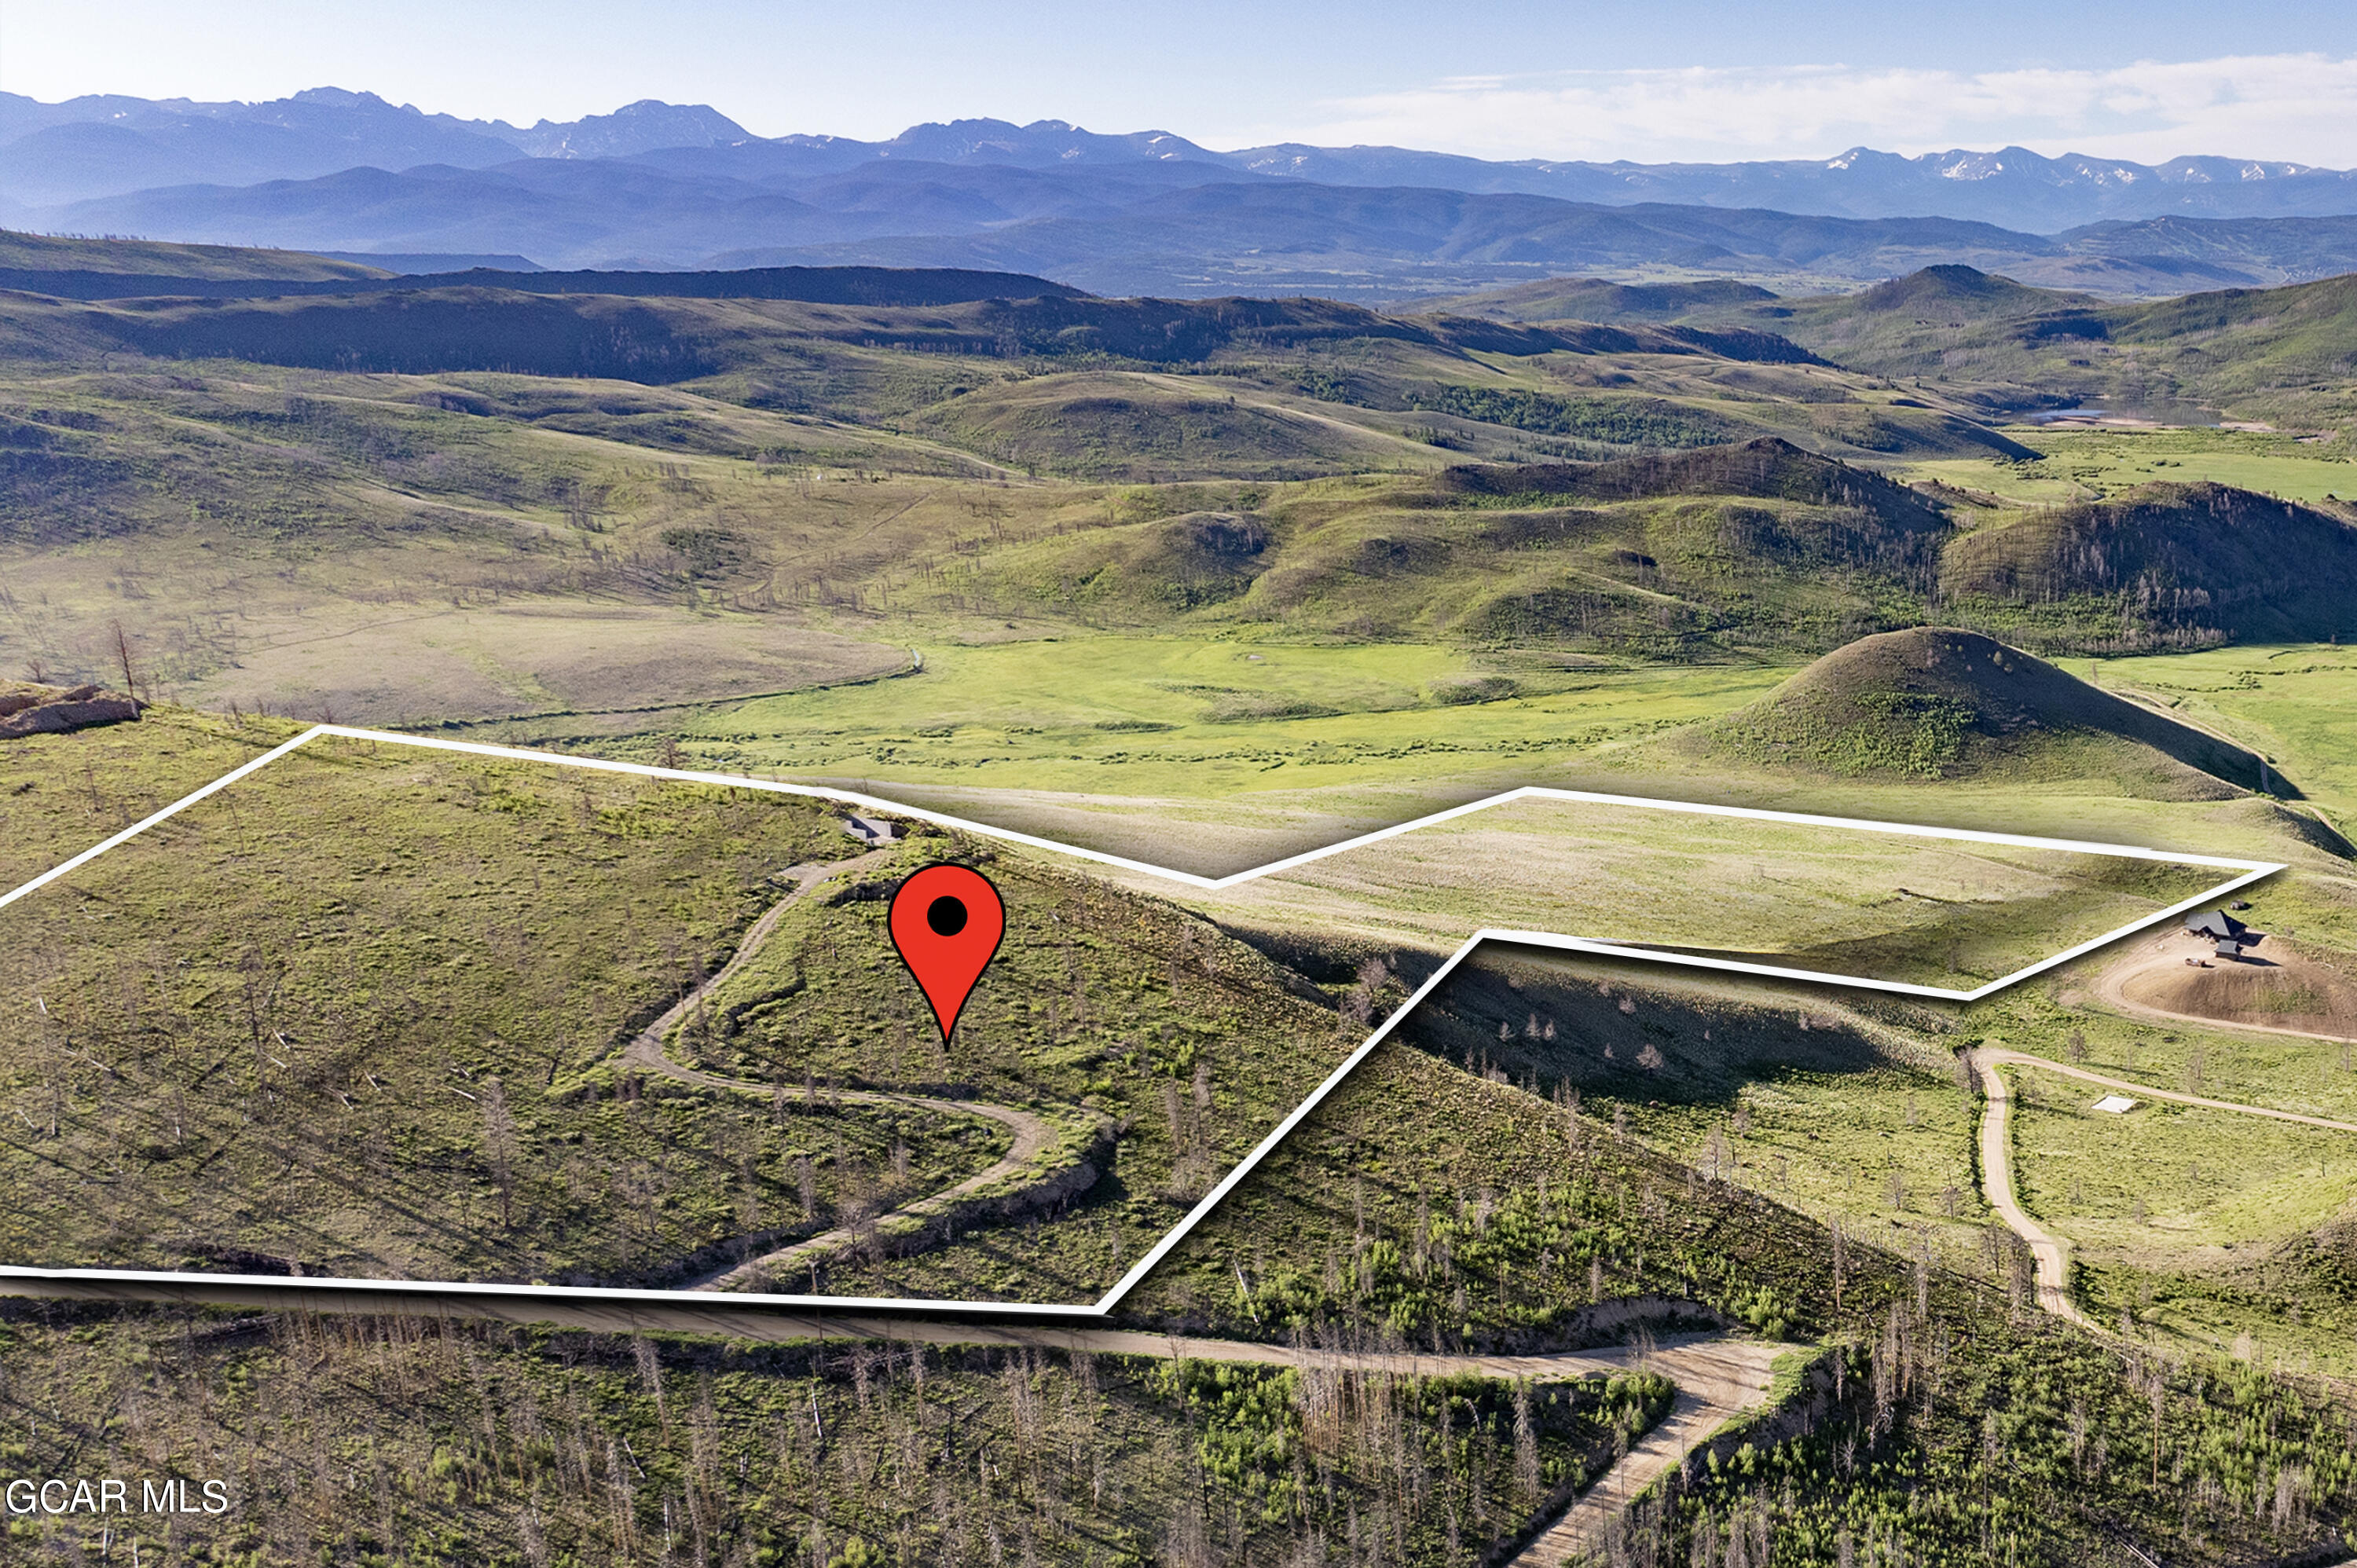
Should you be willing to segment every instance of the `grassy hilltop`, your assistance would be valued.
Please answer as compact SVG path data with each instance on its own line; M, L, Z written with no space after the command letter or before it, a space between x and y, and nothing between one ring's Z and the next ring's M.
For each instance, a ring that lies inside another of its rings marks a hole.
M2094 687L1982 635L1943 628L1924 628L1865 638L1817 661L1762 701L1702 727L1696 736L1708 753L1846 774L1910 774L1931 779L2019 769L2068 769L2083 775L2148 779L2150 789L2166 797L2224 799L2240 789L2262 789L2261 759L2238 746ZM2090 746L2100 752L2058 759L2054 753Z

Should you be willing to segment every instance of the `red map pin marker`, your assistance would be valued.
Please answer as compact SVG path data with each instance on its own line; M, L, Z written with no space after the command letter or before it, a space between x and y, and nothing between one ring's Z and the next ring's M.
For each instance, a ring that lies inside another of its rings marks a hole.
M927 997L947 1045L966 999L1000 946L1006 926L1003 901L994 885L978 872L965 866L943 864L924 867L905 880L891 902L888 923L893 944Z

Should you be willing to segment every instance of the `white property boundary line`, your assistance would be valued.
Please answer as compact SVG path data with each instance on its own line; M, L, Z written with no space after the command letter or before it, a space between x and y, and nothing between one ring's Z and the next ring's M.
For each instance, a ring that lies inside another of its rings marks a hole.
M1955 1002L1975 1001L2284 870L2283 864L2199 855L2138 847L1526 786L1221 877L1208 877L852 791L759 779L320 724L0 897L0 908L22 898L316 739L337 737L808 798L877 810L981 836L1128 870L1204 890L1221 890L1524 799L1571 801L2196 865L2242 873L2194 897L1967 992L1616 944L1546 932L1484 928L1473 933L1398 1007L1110 1289L1093 1304L1036 1304L731 1292L714 1305L1011 1316L1102 1320L1480 946L1492 941ZM698 1292L95 1269L46 1269L0 1265L0 1278L319 1289L389 1294L420 1293L691 1305Z

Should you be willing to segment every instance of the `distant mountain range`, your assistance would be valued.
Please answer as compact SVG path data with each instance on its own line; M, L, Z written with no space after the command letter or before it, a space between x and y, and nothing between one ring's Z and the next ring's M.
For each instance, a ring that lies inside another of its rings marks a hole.
M196 183L237 185L317 177L359 166L401 169L427 164L475 169L523 157L619 157L666 147L723 145L746 141L750 134L713 109L642 101L607 115L521 128L498 121L471 121L390 104L374 94L322 87L263 103L159 101L95 94L48 105L17 94L0 93L0 199L24 206L48 206L162 186Z
M2357 173L2218 158L2181 158L2158 166L2008 150L1905 157L1857 148L1833 159L1707 165L1495 162L1396 148L1283 145L1220 152L1162 131L1106 136L1056 122L967 121L916 126L885 142L816 135L759 138L712 107L643 101L606 115L526 126L423 113L363 92L322 88L256 105L95 96L53 105L0 93L0 221L20 228L291 247L438 272L477 256L554 267L680 267L856 263L1022 270L1108 294L1313 293L1372 299L1481 288L1566 272L1724 273L1788 290L1890 276L1934 263L1964 263L2048 285L2128 295L2297 281L2357 268Z

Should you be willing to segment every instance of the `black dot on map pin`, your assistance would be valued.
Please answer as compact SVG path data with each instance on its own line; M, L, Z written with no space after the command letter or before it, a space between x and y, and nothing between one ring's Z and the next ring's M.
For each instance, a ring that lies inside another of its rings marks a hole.
M998 950L1005 932L1004 903L992 882L970 867L943 864L924 867L905 880L893 897L887 923L894 946L925 995L947 1045L967 997Z

